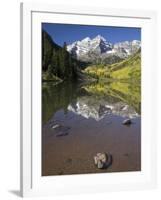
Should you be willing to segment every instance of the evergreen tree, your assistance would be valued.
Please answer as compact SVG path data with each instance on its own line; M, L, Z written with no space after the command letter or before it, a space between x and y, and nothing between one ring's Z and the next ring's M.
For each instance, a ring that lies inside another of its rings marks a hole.
M53 73L56 77L58 73L58 71L59 63L57 57L57 53L54 49L53 52L51 60L51 67L52 65L51 73Z
M54 65L50 64L48 66L48 73L50 74L54 74L53 71L53 66Z
M72 71L73 65L71 55L69 55L69 67L68 70L69 76L71 79L73 75Z
M64 79L68 79L69 75L69 55L67 51L67 46L65 41L63 46L62 53L62 61L63 59L62 63L63 62L64 73L63 76L64 74Z

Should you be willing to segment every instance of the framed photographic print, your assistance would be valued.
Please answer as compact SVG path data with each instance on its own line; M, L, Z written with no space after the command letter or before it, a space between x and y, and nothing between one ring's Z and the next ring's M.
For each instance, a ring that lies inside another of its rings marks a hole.
M155 110L156 59L154 51L156 43L155 27L156 17L155 12L149 11L118 10L100 7L94 8L55 5L33 4L21 4L21 192L22 196L30 196L87 193L152 188L156 183L156 141Z

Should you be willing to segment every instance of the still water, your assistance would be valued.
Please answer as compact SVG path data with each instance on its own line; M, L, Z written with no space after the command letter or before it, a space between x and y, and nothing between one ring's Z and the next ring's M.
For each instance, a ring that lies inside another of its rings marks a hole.
M111 82L108 83L100 82L89 84L82 84L67 82L60 83L56 85L50 82L50 83L45 82L42 86L42 176L53 175L78 174L90 173L113 172L138 171L141 170L141 98L140 85L135 83ZM101 152L105 152L112 155L112 164L106 169L98 169L94 163L94 156ZM131 118L132 124L128 126L122 124L123 120L128 118Z

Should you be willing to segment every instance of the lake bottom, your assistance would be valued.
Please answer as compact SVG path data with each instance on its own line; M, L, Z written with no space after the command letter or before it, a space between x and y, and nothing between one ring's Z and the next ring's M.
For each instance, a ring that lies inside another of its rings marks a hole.
M66 115L63 110L59 110L58 112L54 113L53 117L47 122L43 124L42 129L42 176L58 175L81 174L95 173L114 172L119 172L140 171L141 169L141 118L139 117L132 119L132 124L128 126L122 124L124 117L112 114L108 114L98 121L94 119L89 117L88 119L80 115L76 114L69 110ZM108 153L112 155L112 162L110 166L106 169L98 169L94 162L94 156L98 153L102 153L104 152Z

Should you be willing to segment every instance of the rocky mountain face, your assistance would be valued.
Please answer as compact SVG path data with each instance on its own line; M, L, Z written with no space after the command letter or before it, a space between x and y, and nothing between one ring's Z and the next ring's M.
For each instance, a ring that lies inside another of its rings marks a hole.
M129 41L121 42L114 44L114 51L119 54L120 52L120 56L124 56L126 57L132 55L138 51L138 48L139 50L141 46L141 42L137 40L132 40L134 41Z
M88 37L87 37L80 41L77 41L67 46L67 51L72 54L72 56L78 60L86 62L99 63L103 63L110 64L116 62L117 62L128 57L129 56L134 54L141 46L141 42L137 40L121 42L119 43L113 44L109 42L103 37L101 35L97 35L96 37L92 39Z

